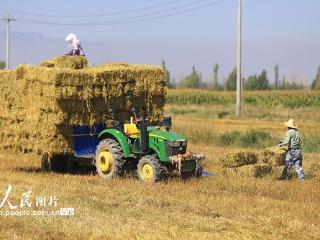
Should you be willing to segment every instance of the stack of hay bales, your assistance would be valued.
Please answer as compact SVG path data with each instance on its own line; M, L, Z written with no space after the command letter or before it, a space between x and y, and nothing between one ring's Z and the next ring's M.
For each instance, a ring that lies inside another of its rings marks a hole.
M108 109L114 109L120 122L129 120L130 110L133 106L137 109L144 107L148 110L148 118L151 123L156 123L160 121L163 113L164 99L166 92L163 70L159 67L144 65L114 64L91 67L87 67L87 60L83 57L64 56L45 62L39 66L20 65L14 70L0 70L0 103L2 107L0 111L0 148L11 149L36 152L40 154L47 153L73 152L73 142L69 135L73 133L73 126L90 126L107 123L109 119Z
M276 166L280 166L284 165L286 152L288 147L284 147L274 146L276 147L271 147L258 151L249 151L243 152L243 151L228 153L221 156L220 161L222 165L228 172L232 172L241 175L258 177L262 177L272 173L273 167Z
M239 152L235 152L223 154L220 159L220 161L225 171L237 174L242 176L246 176L261 177L265 176L272 172L272 166L268 163L264 163L259 161L257 152L253 152L245 151L247 152L240 151Z

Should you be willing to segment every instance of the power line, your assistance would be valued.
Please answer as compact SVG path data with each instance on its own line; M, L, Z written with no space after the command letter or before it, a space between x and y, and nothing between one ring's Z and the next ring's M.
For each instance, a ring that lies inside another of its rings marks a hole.
M191 6L202 2L205 1L211 1L209 0L196 0L198 1L193 1L193 2L181 5L171 8L169 8L162 10L149 13L135 16L123 18L113 19L115 20L104 21L100 21L85 23L61 23L51 22L39 20L34 20L36 21L44 23L47 23L52 25L55 24L63 25L67 24L74 25L96 25L116 23L125 21L129 21L141 18L144 18L160 14L171 12Z
M190 12L208 7L218 4L222 2L229 1L227 0L219 0L205 5L204 5L187 9L173 12L171 13L155 16L153 16L146 18L139 19L131 21L113 22L107 22L99 24L97 25L118 25L132 23L140 22L144 22L152 20L159 19L167 17L180 15L185 13ZM167 10L166 12L168 12Z
M109 21L89 22L85 23L64 23L52 22L30 19L22 18L18 19L23 22L30 23L50 25L75 26L79 26L102 25L109 25L109 26L126 24L140 22L144 22L156 19L159 19L172 16L180 15L189 12L201 9L218 4L229 0L219 0L214 2L199 6L178 11L175 10L177 10L185 8L188 6L197 4L198 3L204 1L208 1L206 0L199 0L194 2L177 7L147 14L131 17L119 19L117 19ZM160 14L162 13L167 13L165 14ZM167 12L172 12L170 13Z
M47 15L34 13L18 11L11 11L19 15L23 15L39 17L56 18L84 18L97 17L110 16L121 15L130 13L139 12L151 9L153 9L161 7L183 1L184 0L176 0L172 1L168 1L160 4L152 5L145 7L119 11L115 12L101 13L97 14L79 15L72 15L74 16L66 15Z

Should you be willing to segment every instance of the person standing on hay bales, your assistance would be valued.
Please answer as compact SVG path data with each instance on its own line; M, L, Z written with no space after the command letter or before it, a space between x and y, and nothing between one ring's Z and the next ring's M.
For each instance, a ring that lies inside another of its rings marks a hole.
M79 40L76 35L77 34L71 33L70 33L66 36L65 41L68 42L71 49L66 55L70 55L73 56L78 55L85 56L83 51Z
M282 174L279 178L279 180L284 180L288 178L290 171L292 166L295 165L297 175L300 180L304 180L304 172L302 166L302 155L300 137L298 129L298 127L295 123L294 119L289 119L288 121L283 124L288 127L288 129L286 133L286 137L284 139L279 145L280 147L285 146L289 147L286 153L285 164Z

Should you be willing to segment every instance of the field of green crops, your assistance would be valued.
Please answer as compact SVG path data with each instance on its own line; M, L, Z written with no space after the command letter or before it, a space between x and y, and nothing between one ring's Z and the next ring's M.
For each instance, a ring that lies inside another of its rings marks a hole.
M243 92L242 97L243 104L258 106L263 107L269 107L280 106L288 108L313 107L320 107L320 91L298 90L296 91L257 91ZM196 104L200 105L204 104L219 105L226 105L235 104L236 98L235 92L222 92L205 90L185 89L170 89L166 98L166 104L176 104L180 105L191 104Z

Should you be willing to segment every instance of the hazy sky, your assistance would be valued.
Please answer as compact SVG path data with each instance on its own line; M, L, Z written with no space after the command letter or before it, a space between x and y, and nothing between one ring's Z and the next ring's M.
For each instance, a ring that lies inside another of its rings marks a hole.
M218 62L220 66L220 76L224 79L236 64L236 28L237 0L222 1L216 4L182 14L163 18L126 24L114 25L115 22L149 18L155 16L161 16L217 2L217 0L176 0L134 0L92 0L88 1L62 0L47 1L43 0L5 0L1 2L2 17L6 11L11 11L13 16L17 21L12 24L12 31L18 32L39 33L49 38L59 39L63 42L66 35L70 32L76 32L85 47L85 42L95 43L102 51L91 51L87 48L86 55L93 58L93 64L97 61L125 61L139 63L159 64L162 59L166 60L167 66L175 76L189 73L193 64L202 72L205 80L209 77L214 63ZM285 74L288 79L311 82L320 63L320 32L319 28L320 16L319 12L320 6L320 0L243 0L243 71L245 76L260 72L264 68L268 70L269 78L273 80L273 67L277 62L280 67L280 75ZM37 24L29 21L35 21L61 23L84 23L103 22L114 23L111 25L67 26L63 25L59 26L44 24ZM18 12L33 13L43 15L72 16L102 14L110 14L106 16L77 18L35 16L18 13ZM1 56L5 54L5 42L1 41ZM3 22L0 26L0 31L6 29ZM12 55L13 63L16 56ZM181 7L188 4L192 4L187 7ZM136 9L146 8L144 11Z

